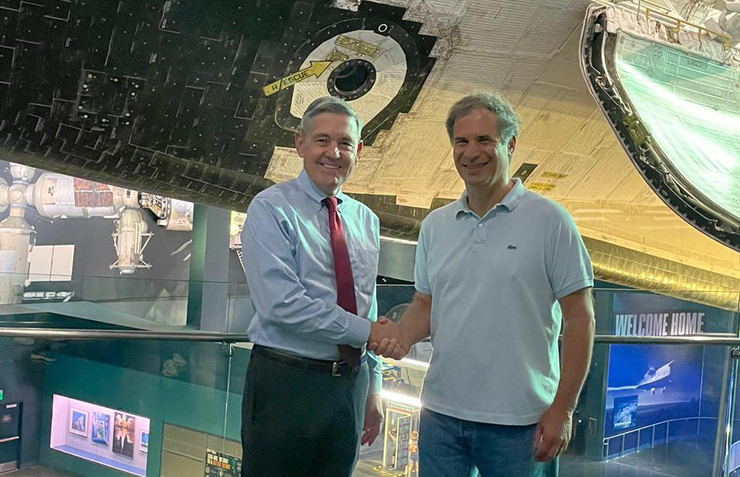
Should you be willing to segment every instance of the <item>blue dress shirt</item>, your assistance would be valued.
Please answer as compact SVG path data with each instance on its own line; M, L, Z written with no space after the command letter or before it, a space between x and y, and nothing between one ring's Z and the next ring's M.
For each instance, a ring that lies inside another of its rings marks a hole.
M250 340L254 343L304 357L332 361L340 359L337 345L344 344L363 349L369 336L371 323L377 320L376 283L379 249L379 219L369 208L341 192L337 194L339 215L344 229L354 278L358 315L347 312L337 305L336 280L329 231L328 212L321 202L325 197L303 170L297 179L275 185L259 193L251 202L241 236L242 242L244 269L256 312L247 330ZM379 392L381 384L379 360L371 353L367 353L372 377L370 391Z

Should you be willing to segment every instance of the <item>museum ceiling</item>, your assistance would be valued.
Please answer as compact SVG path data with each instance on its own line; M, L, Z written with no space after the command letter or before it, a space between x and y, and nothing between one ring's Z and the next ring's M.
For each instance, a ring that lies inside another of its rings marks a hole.
M574 217L593 256L597 276L615 283L635 286L737 310L740 293L740 254L666 201L624 147L582 74L582 31L589 0L342 0L330 1L256 0L163 1L63 0L0 0L0 155L3 159L139 190L244 211L253 195L273 183L295 177L302 166L292 146L293 132L305 107L315 98L330 93L350 100L365 122L363 155L345 189L373 208L380 215L384 236L413 239L427 211L459 197L464 187L452 164L451 148L442 124L450 104L472 90L498 90L508 95L524 122L511 167L529 188L561 202ZM687 10L687 0L653 0L654 8L675 16L700 13ZM738 87L731 101L737 114Z

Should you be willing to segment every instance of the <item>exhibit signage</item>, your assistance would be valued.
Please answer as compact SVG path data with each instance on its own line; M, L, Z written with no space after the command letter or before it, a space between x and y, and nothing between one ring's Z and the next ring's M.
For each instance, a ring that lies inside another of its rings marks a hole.
M603 456L608 457L634 452L640 448L662 445L678 436L695 439L702 428L697 422L707 414L702 415L701 402L714 402L719 397L713 393L716 387L713 383L705 387L705 382L713 375L704 371L711 368L713 355L700 345L614 344L609 345L607 382L604 410ZM737 326L733 313L688 301L644 292L620 291L612 294L611 325L614 334L620 336L681 336L736 332ZM622 441L628 436L637 436L635 429L643 429L641 436L651 436L647 441ZM667 425L674 421L686 424Z
M242 462L240 458L221 452L210 449L207 448L205 473L205 477L237 477L241 475L241 470Z
M611 314L611 328L614 334L620 336L684 336L720 333L737 333L737 322L732 312L684 300L642 292L618 292L613 294L613 298Z
M615 334L621 336L678 336L703 334L705 312L681 312L640 313L620 314L615 314Z

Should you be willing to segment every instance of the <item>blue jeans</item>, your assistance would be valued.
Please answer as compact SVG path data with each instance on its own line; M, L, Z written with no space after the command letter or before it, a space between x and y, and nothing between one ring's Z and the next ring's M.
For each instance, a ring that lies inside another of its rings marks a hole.
M557 477L557 460L546 463L535 462L533 456L533 442L536 425L524 426L505 426L467 421L422 409L419 433L419 477L470 477L476 475L475 468L480 472L481 477Z

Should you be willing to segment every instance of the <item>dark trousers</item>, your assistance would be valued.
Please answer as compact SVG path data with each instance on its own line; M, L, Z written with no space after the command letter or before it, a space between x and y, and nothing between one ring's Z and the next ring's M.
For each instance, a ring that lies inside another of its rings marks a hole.
M269 358L252 354L247 373L242 410L242 446L243 452L242 477L351 477L359 452L359 441L364 422L364 412L369 379L368 367L365 363L355 375L334 377L330 374L303 370L275 361Z

